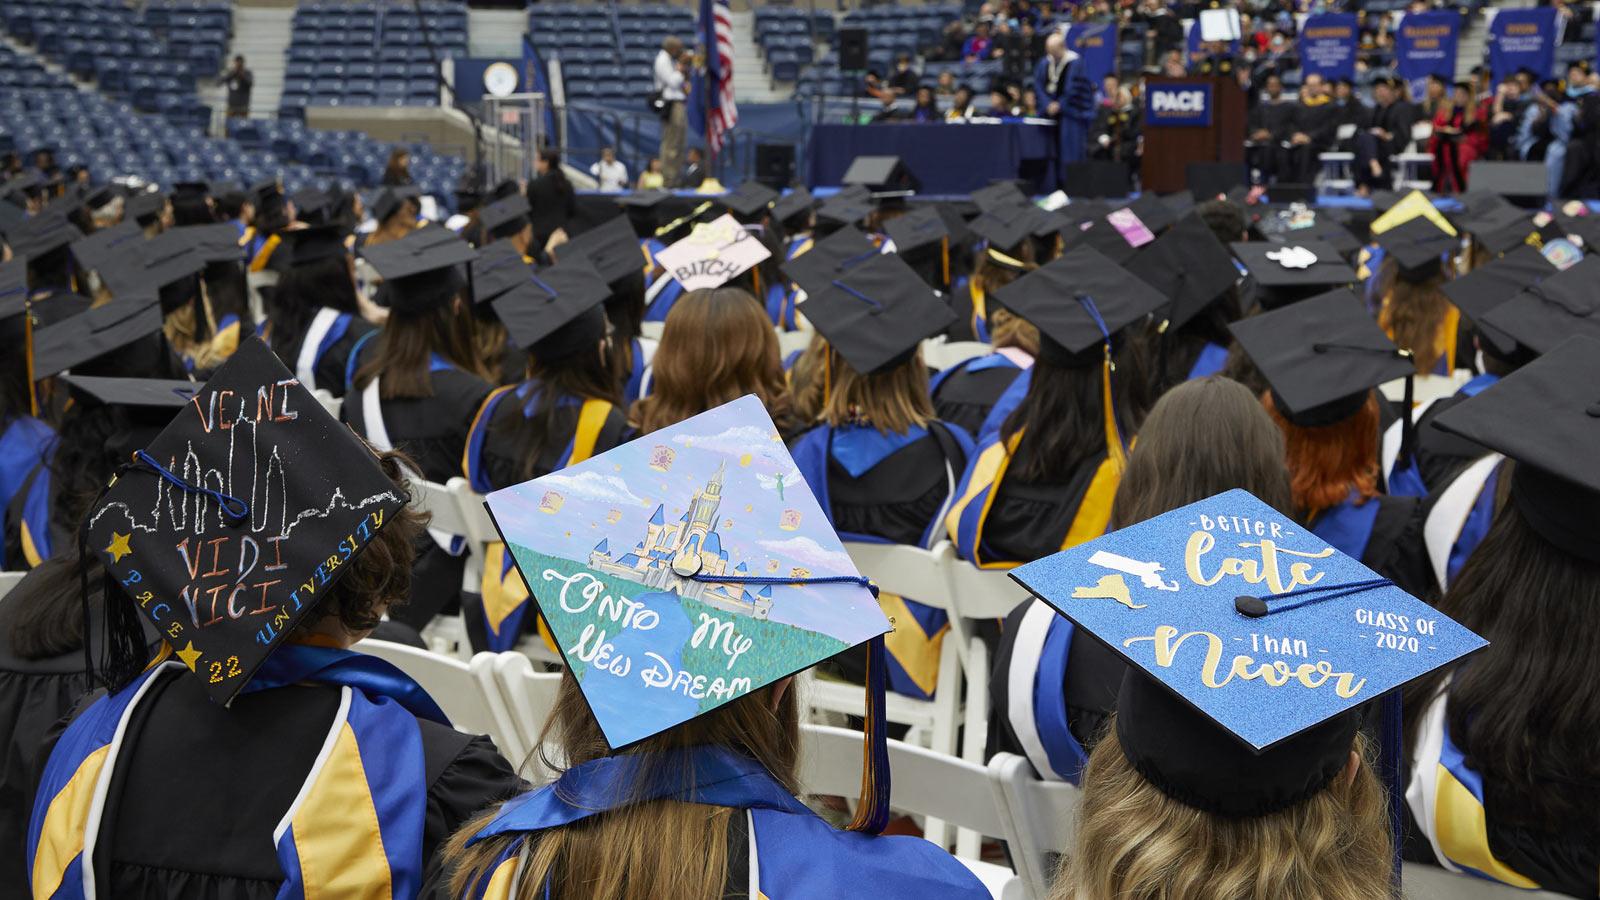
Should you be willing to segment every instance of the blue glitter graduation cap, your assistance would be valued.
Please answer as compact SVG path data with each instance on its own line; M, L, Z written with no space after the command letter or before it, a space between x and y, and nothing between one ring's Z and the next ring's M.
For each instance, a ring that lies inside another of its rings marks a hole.
M1257 753L1486 646L1482 638L1413 597L1245 491L1236 488L1015 569L1011 576L1042 599Z

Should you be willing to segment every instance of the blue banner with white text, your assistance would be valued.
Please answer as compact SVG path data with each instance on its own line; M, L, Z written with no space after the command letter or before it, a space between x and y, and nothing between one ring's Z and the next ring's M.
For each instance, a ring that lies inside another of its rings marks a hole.
M1108 24L1078 24L1070 27L1066 35L1067 47L1080 55L1084 61L1086 74L1096 89L1100 89L1105 76L1116 72L1118 41L1116 27Z
M1405 14L1395 35L1395 56L1396 74L1409 84L1412 101L1420 100L1424 95L1426 79L1431 75L1438 75L1449 81L1454 81L1461 15L1453 10Z
M1347 13L1325 13L1308 16L1298 35L1298 49L1304 75L1318 74L1328 81L1354 78L1359 33L1356 15Z
M1557 41L1556 28L1556 8L1547 7L1490 10L1495 14L1489 25L1487 44L1492 76L1497 84L1520 69L1529 69L1540 79L1552 76L1554 64L1554 49Z

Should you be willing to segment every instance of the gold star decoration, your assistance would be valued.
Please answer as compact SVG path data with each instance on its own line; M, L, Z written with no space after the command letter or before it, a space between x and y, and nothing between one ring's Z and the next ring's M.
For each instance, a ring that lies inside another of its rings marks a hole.
M191 671L195 670L198 661L202 655L201 651L195 649L192 641L189 641L184 649L177 651L177 655Z
M110 543L104 550L113 556L113 561L120 563L121 559L132 552L130 544L131 534L123 534L114 532Z

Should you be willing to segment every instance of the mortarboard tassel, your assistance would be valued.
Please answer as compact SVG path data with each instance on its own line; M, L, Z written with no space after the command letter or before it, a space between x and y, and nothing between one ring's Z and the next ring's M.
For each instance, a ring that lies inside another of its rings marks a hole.
M1126 464L1126 443L1121 434L1115 411L1112 381L1114 366L1112 359L1112 339L1109 330L1092 298L1081 293L1075 296L1102 334L1104 357L1102 365L1102 400L1105 436L1108 457L1113 460L1120 471Z
M941 260L942 282L943 286L948 290L951 283L950 263L949 240L948 236L941 238Z
M684 224L691 221L712 207L712 201L706 201L687 214L660 227L654 232L654 236L661 237L673 231Z
M34 375L35 366L33 332L33 318L31 310L31 303L25 303L23 315L24 323L24 338L26 371L28 382L28 393L31 415L36 418L40 415L38 391Z

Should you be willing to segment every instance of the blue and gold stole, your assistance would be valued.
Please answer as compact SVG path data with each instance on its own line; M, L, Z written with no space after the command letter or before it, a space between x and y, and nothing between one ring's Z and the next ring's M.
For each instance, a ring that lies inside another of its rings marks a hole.
M651 322L664 322L674 305L685 293L683 285L669 273L663 271L647 289L645 299L647 305L642 321Z
M1482 776L1468 767L1464 754L1452 741L1448 730L1447 693L1441 693L1429 706L1420 723L1411 763L1411 777L1404 795L1418 827L1427 837L1438 859L1446 868L1524 889L1537 889L1541 886L1496 858L1489 845Z
M1002 353L994 352L988 354L963 360L935 374L930 381L929 390L930 396L936 397L940 389L948 378L959 372L975 373L1000 368L1022 369L1015 362Z
M29 568L36 567L53 555L54 547L50 524L51 502L53 475L49 465L49 457L54 455L54 444L47 449L47 459L37 465L20 490L26 492L23 498L20 520L18 526L23 560ZM8 565L14 565L16 561L8 561Z
M249 272L257 272L264 271L268 265L275 251L281 243L281 236L274 234L264 238L258 233L253 233L244 245L246 255L249 260L247 268Z
M30 477L52 453L55 434L49 425L27 414L21 414L10 420L0 434L0 511L8 509L14 497L29 485ZM0 568L12 568L16 561L8 561L0 557ZM24 541L32 543L32 536L24 531ZM28 527L26 515L19 526Z
M949 627L947 612L882 590L878 595L880 607L895 623L896 628L884 637L890 690L917 699L931 699L936 686L942 642ZM929 429L914 427L904 434L881 432L870 426L833 427L821 424L801 436L791 449L792 457L825 514L833 520L828 475L829 457L838 462L853 478L860 478L894 453L932 434ZM971 454L971 441L960 429L934 423L951 482L956 474L949 457L953 453ZM936 542L937 532L951 499L948 495L944 505L927 523L919 545L925 548ZM888 544L892 542L879 536L839 531L840 540L864 543Z
M917 837L884 837L834 829L803 805L754 759L721 747L701 746L659 754L653 782L642 778L643 753L607 757L573 767L552 784L505 803L499 814L470 840L468 844L565 826L625 806L662 799L745 811L750 825L748 895L754 900L860 896L863 884L880 900L976 900L990 896L974 876L943 850ZM523 841L513 839L466 895L473 900L510 900L518 895ZM734 889L744 893L746 885L734 885Z
M341 686L341 702L322 749L299 794L274 829L273 839L285 879L277 896L283 899L343 895L411 898L420 890L423 876L422 842L426 808L426 773L418 717L449 725L447 718L421 687L383 660L346 650L291 644L276 649L244 689L245 693L307 682ZM169 660L153 666L123 690L96 701L67 728L47 762L28 828L27 857L34 898L81 898L95 895L94 856L114 769L132 713L157 679L182 670L182 664Z
M787 331L797 330L796 313L799 288L793 284L777 283L767 287L765 305L769 318L777 328ZM791 261L809 251L815 244L814 238L809 235L801 235L789 239L785 251L785 262Z
M1359 496L1353 489L1344 501L1319 513L1310 525L1310 531L1352 559L1361 560L1369 542L1380 504L1377 497L1371 497L1358 504Z
M1032 369L1020 374L996 404L980 429L976 452L961 479L946 524L958 555L982 569L1008 569L1026 562L1017 560L987 560L983 558L982 539L984 525L995 498L998 494L1011 458L1025 431L1021 428L1006 441L1001 434L1003 423L1025 398L1031 384ZM1062 550L1104 534L1109 523L1113 501L1125 464L1125 455L1112 418L1114 414L1108 380L1102 397L1107 421L1107 456L1098 466L1061 545Z
M1088 754L1070 730L1067 712L1065 680L1075 625L1040 601L1031 599L1012 641L1011 664L1005 673L1008 723L1027 757L1043 778L1078 784Z
M989 343L991 339L988 325L986 292L980 280L971 276L964 276L957 281L957 290L964 283L967 287L971 307L969 324L975 341Z
M1202 349L1187 376L1187 380L1193 380L1210 376L1219 373L1226 363L1228 352L1226 347L1209 341Z
M512 650L516 645L529 605L530 591L514 566L514 561L502 542L490 542L486 547L481 586L480 585L489 651L500 652ZM491 484L481 462L483 447L497 407L510 394L523 404L523 415L531 415L539 387L534 381L525 381L518 385L501 387L490 393L476 415L470 429L463 457L463 473L475 491L486 494L502 486ZM556 469L562 469L588 459L594 454L597 440L613 408L611 403L596 398L581 401L575 431ZM541 617L537 622L537 632L553 653L556 649L554 640ZM576 398L566 398L565 403L578 404Z
M1491 454L1476 461L1460 473L1440 494L1429 511L1424 526L1424 542L1430 563L1441 591L1446 589L1484 538L1494 518L1496 494L1503 456Z

